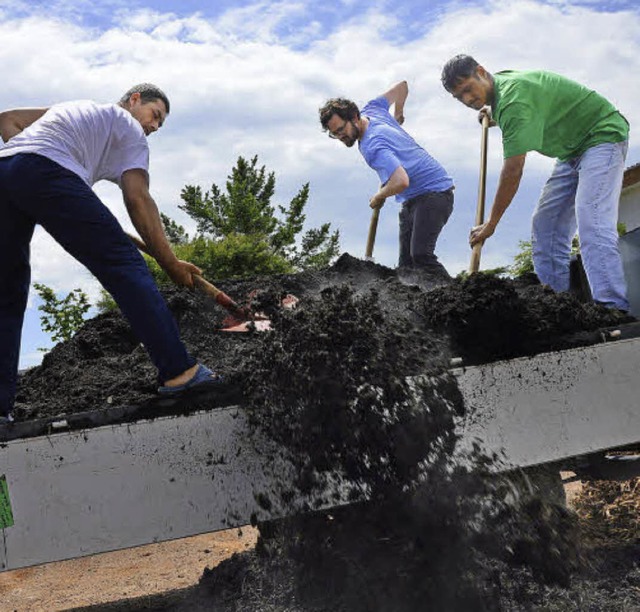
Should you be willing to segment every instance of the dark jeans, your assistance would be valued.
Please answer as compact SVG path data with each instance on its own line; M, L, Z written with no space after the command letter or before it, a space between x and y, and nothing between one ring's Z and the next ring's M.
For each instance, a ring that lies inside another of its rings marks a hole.
M22 325L30 283L30 243L35 225L39 224L69 253L88 268L114 298L136 334L148 351L162 382L179 374L195 364L179 337L177 326L142 257L125 234L114 216L81 178L49 159L33 154L19 154L12 157L0 158L0 298L0 415L10 412L15 397Z
M428 192L410 199L403 203L399 215L399 235L400 245L399 266L417 267L449 277L449 275L434 253L437 240L453 209L453 189L442 192Z

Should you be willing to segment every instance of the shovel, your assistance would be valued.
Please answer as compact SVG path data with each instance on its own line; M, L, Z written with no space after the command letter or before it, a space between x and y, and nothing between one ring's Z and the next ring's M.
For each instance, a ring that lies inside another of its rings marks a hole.
M478 199L476 211L475 224L477 226L484 223L485 194L486 190L487 157L488 141L489 116L485 114L482 120L481 154L480 159L480 173L478 195ZM480 263L480 256L483 243L480 242L473 246L469 269L469 274L478 272Z
M257 331L265 331L270 329L270 322L267 317L259 313L253 313L249 308L241 306L235 302L232 298L201 276L194 274L193 277L194 285L200 290L211 297L221 306L227 310L230 314L224 321L222 331L247 332L252 328ZM152 256L147 246L142 240L135 236L127 233L127 235L137 248L148 255ZM287 296L289 299L297 301L293 296ZM292 307L295 303L292 305L282 303L288 307Z
M377 229L378 221L381 207L377 207L373 209L370 223L365 254L365 261L373 261L373 251Z

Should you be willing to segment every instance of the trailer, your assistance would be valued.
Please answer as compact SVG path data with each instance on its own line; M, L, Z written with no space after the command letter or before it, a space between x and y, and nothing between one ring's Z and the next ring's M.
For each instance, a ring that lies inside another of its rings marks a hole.
M250 427L245 409L232 397L222 405L196 401L177 410L172 403L94 411L69 416L0 426L0 571L4 571L195 535L280 517L292 508L279 507L277 497L266 494L292 470L279 447ZM549 465L556 474L562 469L574 471L580 477L630 478L640 474L640 408L640 324L630 324L596 333L597 344L468 367L456 362L452 368L465 403L465 416L457 423L460 453L476 444L503 457L495 469L509 471Z

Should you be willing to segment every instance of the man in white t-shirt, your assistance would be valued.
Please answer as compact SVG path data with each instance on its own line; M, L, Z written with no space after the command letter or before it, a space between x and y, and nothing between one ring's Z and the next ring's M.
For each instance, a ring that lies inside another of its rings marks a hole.
M193 275L202 273L194 264L176 259L165 235L157 206L149 192L149 153L147 137L162 126L171 107L167 95L154 85L143 83L130 89L117 104L99 104L89 101L66 102L47 108L14 109L0 113L0 135L6 144L0 150L0 321L0 422L10 420L16 390L21 331L30 283L29 250L35 225L39 224L66 250L89 269L112 295L158 369L159 394L173 395L194 387L220 384L222 377L196 362L188 353L179 336L176 324L143 259L113 215L91 189L95 182L105 179L119 184L131 220L153 256L175 283L188 287L193 287Z

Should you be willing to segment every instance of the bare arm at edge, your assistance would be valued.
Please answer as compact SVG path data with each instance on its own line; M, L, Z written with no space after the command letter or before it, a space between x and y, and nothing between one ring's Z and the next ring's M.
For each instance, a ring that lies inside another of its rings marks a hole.
M402 125L404 121L404 105L408 96L409 90L407 81L405 80L398 83L382 95L386 98L390 105L394 105L394 118Z
M141 169L132 169L124 172L121 178L121 185L124 201L129 215L133 224L154 258L176 284L192 288L193 284L192 274L202 274L198 267L190 263L177 259L165 234L158 208L149 191L149 177L147 172Z
M498 185L488 220L483 224L472 228L470 233L469 242L472 247L479 242L482 243L493 234L501 218L513 199L518 190L527 154L523 154L507 158L504 160Z
M0 135L5 143L11 138L25 129L45 114L48 108L24 108L20 109L13 109L0 112Z

